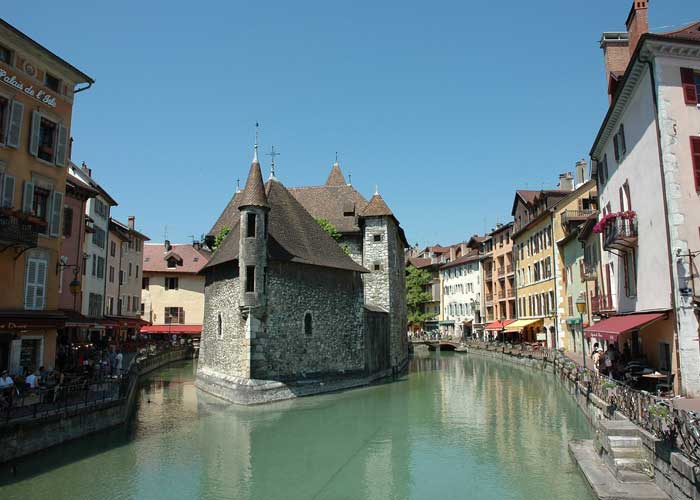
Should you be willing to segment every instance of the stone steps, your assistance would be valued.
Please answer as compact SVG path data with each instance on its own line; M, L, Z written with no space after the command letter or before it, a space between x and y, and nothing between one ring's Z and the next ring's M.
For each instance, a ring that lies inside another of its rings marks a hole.
M642 449L637 447L611 447L610 449L611 455L617 459L644 459Z
M641 449L642 445L642 441L639 437L625 436L613 435L609 435L604 439L606 439L610 449L629 448L637 448Z

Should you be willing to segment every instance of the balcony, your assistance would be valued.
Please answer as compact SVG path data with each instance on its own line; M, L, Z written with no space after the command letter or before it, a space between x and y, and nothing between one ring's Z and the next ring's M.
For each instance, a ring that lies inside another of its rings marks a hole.
M607 312L614 311L612 296L608 294L603 294L591 297L591 312L594 314L598 314L602 312Z
M485 297L485 301L487 305L489 304L493 304L493 300L494 298L493 294L486 294Z
M42 231L46 224L43 220L6 209L2 209L0 213L0 251L13 247L23 249L33 248L37 246L38 234Z
M500 267L498 270L498 277L501 278L505 277L506 271L505 272L505 267Z
M514 270L513 265L508 265L506 268L506 273L509 274L509 275L514 273Z
M623 216L620 214L609 214L608 219L603 219L598 224L602 226L603 238L603 246L605 250L613 250L627 251L637 246L638 230L637 218L635 214L628 216Z
M485 274L485 281L489 282L492 281L493 277L493 272L490 272L490 271Z
M593 209L583 209L581 210L567 210L562 213L561 218L561 222L562 226L566 227L573 224L585 221L589 218L597 214L597 210Z

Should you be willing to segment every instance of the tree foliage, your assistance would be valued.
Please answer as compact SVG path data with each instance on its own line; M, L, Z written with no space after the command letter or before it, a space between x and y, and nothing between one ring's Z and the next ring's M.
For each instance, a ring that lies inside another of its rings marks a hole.
M231 227L223 227L217 234L215 237L214 245L213 246L213 250L216 250L223 241L228 236L231 231Z
M324 218L317 218L316 221L323 230L337 242L341 238L341 234L337 229L331 222Z
M427 320L432 319L433 315L423 312L423 304L432 300L432 293L425 291L431 280L431 275L428 271L419 269L412 265L409 265L406 270L406 291L408 315L408 321L412 324L421 324Z

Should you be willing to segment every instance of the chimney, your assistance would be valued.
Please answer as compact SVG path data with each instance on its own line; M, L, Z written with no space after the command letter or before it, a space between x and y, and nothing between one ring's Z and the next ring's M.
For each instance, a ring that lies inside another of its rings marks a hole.
M617 81L625 72L630 59L629 42L629 34L625 32L603 32L600 42L600 46L604 53L605 72L606 84L610 101L615 92Z
M135 216L129 216L128 219L128 227L130 230L134 230L135 228Z
M626 22L626 27L629 34L629 58L633 54L642 35L649 32L648 17L648 0L633 0L633 4L629 15Z
M166 252L170 251L172 247L170 242L171 241L166 239L164 242L164 247Z
M587 167L587 163L585 159L582 159L576 163L576 186L580 186L588 180L587 175L588 170Z
M570 171L559 175L559 180L558 189L564 191L573 191L574 189L573 175Z
M90 178L91 176L91 170L85 162L83 161L81 165L81 167L82 171L88 175Z

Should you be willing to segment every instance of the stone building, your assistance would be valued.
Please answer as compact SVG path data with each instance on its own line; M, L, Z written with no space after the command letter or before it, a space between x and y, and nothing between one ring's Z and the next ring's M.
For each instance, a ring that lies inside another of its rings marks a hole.
M400 225L378 192L367 202L354 188L345 184L339 165L335 164L325 186L288 189L273 175L263 183L256 151L244 190L235 194L210 232L208 241L223 228L231 229L202 271L205 277L204 320L196 385L203 390L237 403L250 404L266 402L361 385L403 369L407 361L404 248L408 246ZM317 224L317 218L325 218L341 231L340 245Z

